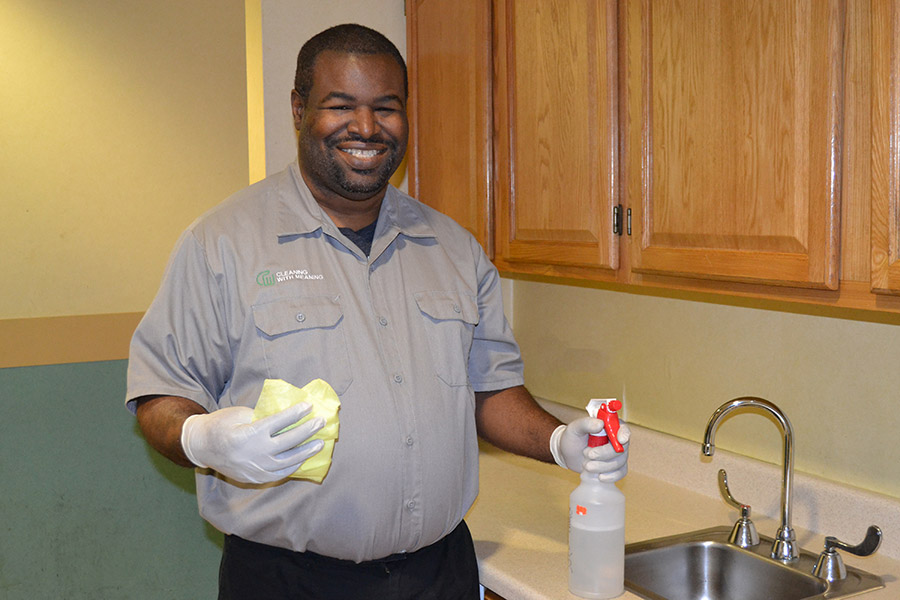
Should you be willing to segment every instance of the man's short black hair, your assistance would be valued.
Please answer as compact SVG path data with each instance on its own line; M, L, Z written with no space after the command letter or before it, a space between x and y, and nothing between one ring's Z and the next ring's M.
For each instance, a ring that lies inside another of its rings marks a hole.
M370 28L356 24L343 24L329 28L314 36L303 45L298 55L294 87L305 103L308 99L313 81L313 71L316 59L321 52L332 51L345 53L370 55L381 54L390 56L402 67L404 82L404 94L408 97L408 78L405 60L394 44L382 34Z

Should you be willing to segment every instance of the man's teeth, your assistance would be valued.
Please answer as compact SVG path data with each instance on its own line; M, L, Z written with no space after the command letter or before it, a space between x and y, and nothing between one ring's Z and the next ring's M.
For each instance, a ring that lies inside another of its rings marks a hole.
M352 149L341 149L341 151L349 154L355 157L366 158L372 158L378 154L378 150L370 150L356 149L350 148Z

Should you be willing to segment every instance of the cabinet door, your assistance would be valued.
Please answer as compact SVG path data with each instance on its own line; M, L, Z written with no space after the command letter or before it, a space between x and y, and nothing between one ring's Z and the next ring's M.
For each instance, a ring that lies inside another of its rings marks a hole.
M408 62L410 76L410 120L409 185L411 195L453 218L476 237L490 256L492 251L491 170L491 11L490 0L448 2L440 0L407 0Z
M871 23L872 29L872 183L871 216L871 289L877 293L900 294L900 146L900 56L900 3L895 0L874 0L872 7Z
M494 0L495 78L494 86L497 175L497 261L505 268L516 270L516 263L589 266L613 271L618 265L617 239L612 228L613 208L617 202L617 89L616 4L613 0L602 1L540 0Z
M839 277L843 1L725 0L627 0L623 8L625 89L626 194L637 231L630 247L633 272L806 287L836 289Z

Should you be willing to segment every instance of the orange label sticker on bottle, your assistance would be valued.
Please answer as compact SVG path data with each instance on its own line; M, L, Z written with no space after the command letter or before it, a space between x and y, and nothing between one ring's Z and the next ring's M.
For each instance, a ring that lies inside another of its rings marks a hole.
M586 511L587 513L586 507L580 505L576 505L576 514L579 515L586 515Z

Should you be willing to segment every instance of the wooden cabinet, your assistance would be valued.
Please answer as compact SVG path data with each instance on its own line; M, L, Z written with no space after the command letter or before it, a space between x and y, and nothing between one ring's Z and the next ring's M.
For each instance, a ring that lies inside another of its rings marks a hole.
M900 0L530 0L480 0L462 3L408 0L411 20L411 70L419 76L415 138L421 167L411 170L420 197L462 221L494 245L494 262L506 274L531 274L875 310L900 312L900 143ZM433 65L430 81L422 72L423 64L444 65L447 58L427 58L422 44L436 55L449 51L466 72ZM450 100L436 113L424 100L448 94L468 110L455 110ZM456 24L452 33L422 33L444 21ZM430 148L445 135L460 136L456 143ZM460 195L458 178L472 183Z
M596 1L537 0L526 5L510 0L494 0L495 79L494 88L497 173L497 260L509 270L535 270L529 264L592 267L614 279L620 266L636 273L835 289L839 278L843 2L836 0L810 3L776 0ZM613 213L621 202L622 228L633 223L629 262L620 262ZM623 151L620 169L620 132Z
M768 0L628 0L624 2L620 43L623 49L625 172L625 204L632 209L637 230L632 241L631 268L634 272L836 289L839 276L842 74L844 5L841 0L800 1Z
M491 45L490 2L478 1L407 0L408 57L410 84L410 119L409 186L411 195L455 219L475 236L491 257L493 244L492 210Z
M494 1L495 80L494 85L497 216L497 262L515 271L519 264L568 265L591 267L610 272L618 267L618 239L613 230L613 213L618 201L618 154L616 4L613 0L594 2L573 2L569 0Z
M871 288L874 293L900 294L900 145L900 55L900 3L896 0L875 0L872 7L872 47L878 50L873 52L872 71L873 90L872 107L872 185L871 208L872 212L871 235Z

